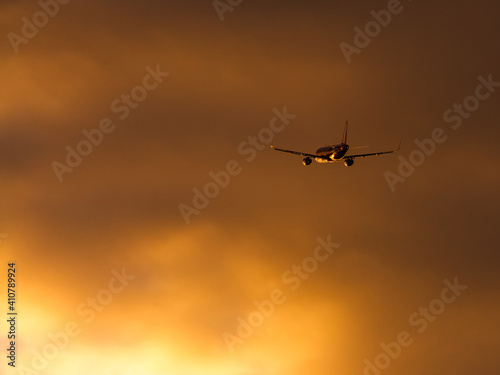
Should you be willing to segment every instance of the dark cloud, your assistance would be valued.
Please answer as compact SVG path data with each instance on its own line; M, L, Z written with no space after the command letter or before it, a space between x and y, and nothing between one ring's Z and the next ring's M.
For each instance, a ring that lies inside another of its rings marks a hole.
M74 320L82 330L45 370L58 375L76 367L92 373L265 374L290 373L361 373L383 350L380 343L391 343L405 330L413 340L382 373L469 374L470 370L491 375L498 366L492 348L498 346L496 287L498 283L496 235L498 172L498 88L470 112L455 131L442 115L475 93L482 77L500 82L496 2L401 2L404 9L348 63L338 44L354 43L355 27L363 28L388 2L242 2L220 20L211 1L159 2L153 1L69 2L16 53L6 34L21 31L23 15L29 18L41 8L34 2L1 5L3 92L0 96L1 202L2 261L16 260L19 268L19 308L23 310L18 362L29 366L35 350L42 351L50 333L61 331ZM344 120L350 120L349 143L376 151L402 146L400 154L355 160L355 165L302 165L300 157L273 152L265 143L250 157L248 138L257 135L283 107L296 117L281 131L274 134L274 144L307 152L340 141ZM287 297L231 354L222 335L237 332L240 317L246 319L277 288ZM86 139L82 131L96 129L105 117L116 127L59 181L52 163L66 163L67 147L75 149ZM192 205L196 189L203 190L233 159L240 171L186 224L178 205ZM341 246L293 291L284 274L314 255L318 237L329 237ZM397 173L402 159L409 160L419 141L430 138L437 127L448 137L391 191L385 173ZM467 288L419 333L409 317L432 303L455 278ZM124 100L156 66L170 74L122 119L113 103ZM98 305L94 319L88 323L77 308L89 298L104 302L114 271L124 268L135 278L106 305Z

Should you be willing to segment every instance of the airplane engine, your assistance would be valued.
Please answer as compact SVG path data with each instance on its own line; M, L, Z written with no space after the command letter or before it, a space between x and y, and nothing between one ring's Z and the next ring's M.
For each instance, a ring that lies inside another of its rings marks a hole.
M344 165L347 167L349 167L353 165L354 164L354 160L352 159L347 159L344 161Z
M309 157L305 157L303 160L303 164L306 166L310 165L312 163L312 159Z

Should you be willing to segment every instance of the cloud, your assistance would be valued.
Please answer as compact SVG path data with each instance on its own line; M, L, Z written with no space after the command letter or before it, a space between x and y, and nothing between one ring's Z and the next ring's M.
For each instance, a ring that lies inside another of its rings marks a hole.
M40 350L50 340L46 334L63 329L66 322L77 321L83 331L49 366L47 372L68 374L76 368L95 373L141 373L217 374L362 373L365 359L373 360L381 351L380 342L393 342L402 330L412 331L414 341L385 373L460 372L473 366L485 374L493 373L495 334L492 323L496 308L493 297L497 281L495 220L497 209L496 93L444 143L392 194L382 174L398 168L398 156L360 159L351 169L340 165L302 165L299 157L279 155L266 147L249 163L237 146L269 124L273 109L285 106L298 117L273 139L275 144L309 152L340 139L342 123L349 119L351 145L370 145L370 150L391 149L402 138L401 156L407 157L414 147L414 139L428 138L435 127L446 127L442 113L474 91L478 75L494 74L498 55L488 46L494 42L493 13L481 4L406 4L408 9L348 65L337 45L368 19L373 4L273 2L244 3L221 23L210 2L112 2L105 4L71 2L16 55L5 38L0 66L6 73L0 101L0 124L1 231L10 235L1 245L0 261L16 260L19 268L19 303L24 308L18 360L30 364L32 348ZM210 179L209 172L223 170L229 160L237 160L243 170L186 226L177 205L191 202L194 188L202 188ZM277 287L286 292L287 300L231 355L221 335L236 331L239 316L245 318ZM420 335L414 333L407 317L439 296L444 280L457 277L470 288ZM83 139L82 130L95 128L107 116L117 126L60 184L50 164L65 161L68 146L74 147ZM342 247L293 292L283 283L282 274L314 252L317 237L329 236ZM137 278L87 325L76 307L107 286L113 269L124 268ZM141 83L148 67L158 64L171 75L122 121L112 110L111 103ZM5 30L19 30L21 17L37 11L37 5L25 2L0 8Z

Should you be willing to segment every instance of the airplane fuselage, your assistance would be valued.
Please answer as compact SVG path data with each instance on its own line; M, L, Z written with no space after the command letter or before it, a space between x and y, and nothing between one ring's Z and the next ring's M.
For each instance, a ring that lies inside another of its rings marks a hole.
M344 157L350 147L347 144L343 143L342 144L320 147L316 152L317 155L322 156L314 159L319 163L325 163L339 161Z

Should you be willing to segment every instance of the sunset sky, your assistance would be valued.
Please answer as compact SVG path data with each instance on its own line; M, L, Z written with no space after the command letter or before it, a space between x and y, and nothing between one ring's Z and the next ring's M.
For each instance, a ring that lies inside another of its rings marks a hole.
M498 217L500 110L500 4L496 1L362 1L224 0L142 1L22 0L1 2L0 183L0 267L4 293L0 298L0 374L87 375L333 375L463 375L468 374L497 375L500 368ZM351 153L394 150L401 140L400 153L359 159L348 169L342 163L302 165L302 157L273 151L269 145L311 153L321 146L340 143L345 120L349 120L348 144L368 147ZM7 263L16 262L16 367L8 366Z

